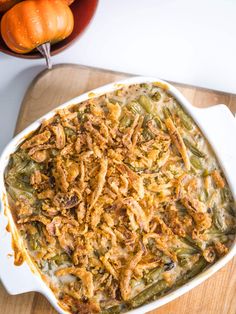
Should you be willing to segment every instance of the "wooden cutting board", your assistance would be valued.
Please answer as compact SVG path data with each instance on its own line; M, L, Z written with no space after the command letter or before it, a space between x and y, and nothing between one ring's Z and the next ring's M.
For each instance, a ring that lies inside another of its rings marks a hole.
M16 134L36 119L57 106L72 98L92 89L111 82L130 76L126 74L67 64L65 65L57 65L50 71L46 70L38 75L30 85L23 100L16 127ZM149 313L150 314L236 314L236 257L231 261L225 267L204 283L178 299L156 310ZM44 297L37 293L28 293L23 295L13 296L8 295L0 283L0 314L55 314L55 311ZM176 84L173 84L180 90L193 105L200 107L205 107L221 103L226 104L235 114L236 110L236 95L227 94L214 91Z

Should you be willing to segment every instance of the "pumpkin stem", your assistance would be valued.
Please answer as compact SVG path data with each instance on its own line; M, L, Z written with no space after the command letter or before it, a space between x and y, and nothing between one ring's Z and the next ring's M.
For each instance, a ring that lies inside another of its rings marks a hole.
M47 42L37 47L37 49L43 56L46 60L46 63L49 70L50 68L51 70L52 66L50 51L50 42Z

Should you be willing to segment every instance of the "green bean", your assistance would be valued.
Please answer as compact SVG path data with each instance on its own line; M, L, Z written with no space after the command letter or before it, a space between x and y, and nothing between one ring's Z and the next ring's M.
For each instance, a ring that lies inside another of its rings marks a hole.
M198 253L198 250L194 248L190 247L192 248L180 248L176 250L176 252L180 266L185 267L187 264L188 266L189 260L194 254Z
M126 165L130 167L129 168L135 172L139 172L144 171L147 169L143 167L136 167L132 165L129 163L125 162Z
M155 123L156 123L156 121L151 119L153 119L153 116L151 114L147 114L144 116L143 125L142 123L143 130L142 134L145 140L147 141L152 139L153 137L154 139L154 134L148 129L147 125L148 121L152 120Z
M142 134L142 135L146 141L148 141L154 138L154 134L149 130L150 129L144 128Z
M226 197L224 189L221 189L220 192L221 199L222 203L225 203L226 199Z
M147 89L149 89L150 85L146 83L142 83L141 82L140 87Z
M205 189L204 187L203 192L205 195L206 200L209 196L209 194L206 188Z
M227 228L227 225L226 227L225 222L222 214L218 208L214 205L213 208L213 220L214 224L218 230L222 231L220 232L225 232Z
M191 255L198 252L200 250L195 249L197 248L191 247L181 247L183 248L179 248L174 252L176 253L178 257L186 256L187 255Z
M188 139L184 138L183 140L187 148L189 148L192 153L196 156L200 158L204 158L205 156L205 154L200 151L196 146L192 145Z
M80 122L86 122L87 118L87 116L85 112L83 111L79 111L77 115L78 115L78 118Z
M15 175L11 174L13 173L7 175L6 180L7 184L13 188L27 192L32 193L34 192L34 190L29 184L22 180L22 175L19 174L15 172Z
M109 102L113 104L117 104L117 102L120 106L122 103L122 102L123 101L119 100L113 98L109 98Z
M153 108L150 98L144 95L141 95L138 100L139 104L144 108L147 113L151 113L153 112Z
M39 247L37 238L38 238L35 233L34 235L30 235L29 242L29 243L31 250L35 250L34 251L38 249L38 247Z
M203 177L206 177L210 175L210 173L208 169L204 169L203 173L202 174Z
M160 280L144 290L137 295L132 299L127 302L129 307L131 308L135 308L138 307L143 304L150 299L155 296L159 296L161 293L165 292L170 289L169 285L168 284L165 280Z
M220 241L221 242L223 243L228 241L228 235L235 235L236 231L236 226L226 226L226 228L222 231L216 227L218 229L214 230L216 229L211 229L211 230L207 232L215 237L218 237Z
M34 172L36 170L40 168L38 164L29 158L28 154L25 151L21 150L20 151L14 154L11 159L11 168L8 173L9 175L13 174L13 177L16 173L23 174L30 174Z
M69 258L67 254L65 253L61 253L63 254L58 254L51 258L52 262L53 261L58 265L62 265L64 262L69 261Z
M147 126L148 121L152 120L153 118L154 117L150 114L145 114L142 126L143 128Z
M199 244L192 239L189 235L185 235L185 237L182 237L180 240L192 248L193 248L199 252L200 250Z
M199 197L198 197L201 202L206 202L209 196L207 189L203 188L200 193Z
M161 97L160 91L159 93L158 91L156 92L151 96L152 100L157 101L157 102L160 101Z
M115 93L116 96L122 96L122 89L118 89Z
M183 256L179 258L179 265L182 267L187 267L187 266L189 263L190 256Z
M163 123L161 119L157 116L155 116L154 119L157 125L160 129L161 129L165 128L163 127Z
M120 305L116 305L102 311L101 314L117 314L121 313L122 310L124 310L125 306L124 304L118 304Z
M64 127L65 134L70 137L76 135L76 132L75 131L71 129L66 127L65 129Z
M32 160L27 160L26 158L26 161L19 159L18 158L17 164L13 164L13 166L9 172L8 173L9 176L13 175L15 177L17 173L19 179L21 180L21 176L28 176L30 179L31 174L37 170L41 169L40 168L39 164L38 164ZM22 165L18 164L19 161L20 163L21 161ZM22 158L25 158L23 153Z
M130 117L126 115L124 116L123 117L120 122L120 126L123 127L129 127L131 125L132 121Z
M134 101L131 102L127 104L127 108L134 114L143 114L145 112L143 108L138 102Z
M170 109L168 107L164 107L163 110L164 117L167 119L168 118L172 116Z
M29 175L33 173L34 171L39 169L39 165L35 162L31 160L25 168L23 172L24 173L29 174Z
M36 199L36 198L32 192L22 188L17 188L10 184L9 183L9 182L6 178L6 182L9 186L8 187L8 191L13 200L16 200L16 202L19 198L20 197L21 199L26 198L29 202L29 204L33 205L35 203Z
M158 267L152 270L147 274L144 276L144 280L146 284L151 284L153 282L157 281L157 280L159 277L163 269L160 267Z
M196 175L197 173L195 168L193 167L190 168L190 173Z
M201 191L198 196L199 201L204 202L205 200L205 195L204 191Z
M24 160L23 157L21 153L17 152L18 153L15 153L12 157L10 162L12 163L12 167L14 167L16 172L20 172L21 171L25 168L29 161L28 159L28 155L27 157L26 155Z
M220 191L221 199L223 203L229 200L230 198L230 194L228 189L226 188L222 188Z
M226 236L231 234L231 233L225 232L224 233L220 231L220 230L213 227L214 228L209 229L207 232L207 234L211 235L211 239L213 244L216 237L221 243L226 243L228 240L228 236ZM236 233L234 232L233 232L234 235ZM210 242L209 243L210 245Z
M190 161L191 163L194 167L195 168L199 170L203 169L202 168L202 164L200 160L197 156L193 155L190 157Z
M214 236L221 236L223 233L217 228L213 226L211 228L207 230L207 233Z
M198 262L196 262L190 270L181 276L181 278L176 281L175 286L176 287L180 286L184 284L189 280L201 272L207 265L208 264L206 260L202 257L201 257Z
M192 130L192 127L193 129L192 123L189 117L181 110L179 110L178 113L179 119L180 117L181 122L183 125L187 130Z

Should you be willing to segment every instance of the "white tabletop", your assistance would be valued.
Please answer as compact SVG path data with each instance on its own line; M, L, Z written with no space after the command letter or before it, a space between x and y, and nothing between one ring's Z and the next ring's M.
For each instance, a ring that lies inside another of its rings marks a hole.
M229 92L236 93L236 41L235 37L236 23L236 0L230 0L125 0L100 0L99 6L94 19L87 30L77 43L64 52L53 58L53 63L76 63L138 74L153 75L165 79ZM26 60L14 58L0 53L0 123L1 127L0 140L0 152L12 136L18 112L22 99L27 87L31 81L45 66L43 60Z

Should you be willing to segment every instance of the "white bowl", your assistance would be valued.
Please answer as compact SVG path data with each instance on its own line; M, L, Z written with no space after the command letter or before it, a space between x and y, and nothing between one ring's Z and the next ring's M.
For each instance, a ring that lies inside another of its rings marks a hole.
M171 85L156 78L148 77L134 77L129 79L106 85L77 97L56 108L32 124L11 140L5 149L0 159L0 193L1 199L0 222L0 278L8 293L13 295L33 291L41 292L50 302L59 313L64 314L69 312L64 310L58 305L58 301L51 290L42 279L38 271L26 253L23 244L13 220L6 196L6 191L4 181L4 172L9 160L9 156L17 149L19 145L29 133L37 129L43 120L52 117L57 109L66 107L70 105L79 103L89 98L92 98L118 89L123 85L129 85L138 83L153 82L159 82L169 93L175 97L180 104L196 122L209 142L213 149L223 170L233 195L234 201L236 200L236 125L234 117L228 108L224 105L219 105L204 109L200 109L192 106L178 90ZM172 292L148 304L136 309L127 312L127 314L142 313L155 309L175 299L198 285L208 278L225 265L236 253L236 241L235 241L227 254L210 267L184 285ZM18 240L19 246L26 257L26 261L20 266L15 266L14 261L12 245L12 237ZM11 234L5 229L8 224L10 224Z

